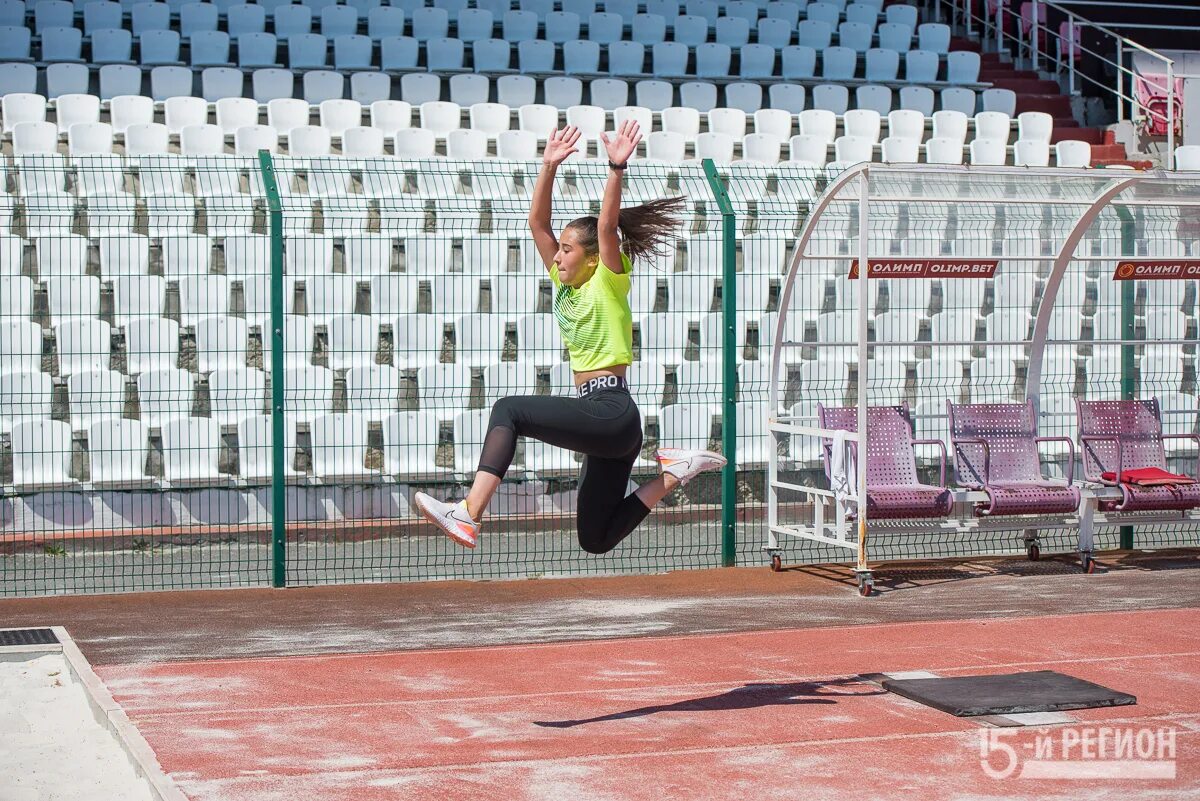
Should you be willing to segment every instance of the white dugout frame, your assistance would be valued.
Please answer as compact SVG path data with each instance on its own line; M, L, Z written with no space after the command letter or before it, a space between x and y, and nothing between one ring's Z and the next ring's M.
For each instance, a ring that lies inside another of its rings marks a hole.
M788 377L787 351L803 347L855 347L857 368L857 432L845 434L847 441L856 443L859 453L867 453L866 417L871 347L911 347L913 343L868 341L871 288L868 261L884 254L870 253L873 205L931 202L980 205L1035 204L1082 208L1051 256L1052 263L1027 342L930 342L930 346L1029 346L1025 395L1040 411L1043 365L1051 319L1063 280L1072 261L1115 261L1122 256L1094 257L1076 255L1079 244L1104 211L1114 206L1191 208L1200 220L1200 173L1155 171L906 165L863 163L848 168L832 179L809 213L795 246L782 287L778 328L773 332L767 428L770 437L783 434L830 438L834 431L800 423L782 408ZM1087 485L1078 517L1019 522L955 518L905 522L901 527L871 524L866 515L866 458L856 459L856 495L847 501L859 510L852 524L832 491L826 487L780 480L780 456L772 446L768 470L768 540L764 550L778 559L782 538L798 538L855 551L860 588L872 584L867 545L867 530L918 532L998 530L1028 530L1034 522L1037 528L1079 528L1079 550L1087 567L1091 559L1095 523L1119 523L1115 515L1097 512L1097 503L1118 490ZM829 259L829 255L810 253L810 247L832 203L857 202L858 235L850 239L858 247L842 259L858 261L855 341L851 343L786 342L795 286L809 259ZM802 493L812 500L812 522L800 525L781 525L779 490ZM1156 518L1141 514L1137 522L1200 521L1200 516L1175 514ZM982 493L955 489L955 503L982 499ZM1105 339L1104 345L1145 345L1145 340ZM894 188L904 180L916 191L903 197ZM921 194L927 181L944 191L941 195ZM1189 344L1193 339L1154 340L1164 344ZM943 193L953 186L965 191L956 197ZM1075 196L1064 196L1063 188L1075 183ZM836 510L833 519L825 519L830 505ZM856 525L857 537L852 536L848 526ZM878 182L890 190L879 191Z

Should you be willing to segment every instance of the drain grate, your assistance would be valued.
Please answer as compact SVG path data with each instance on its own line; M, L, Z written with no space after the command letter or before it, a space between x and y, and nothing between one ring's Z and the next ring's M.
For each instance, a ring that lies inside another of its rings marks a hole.
M0 630L0 647L13 646L42 645L52 645L60 643L50 628L37 628L35 629L22 629Z

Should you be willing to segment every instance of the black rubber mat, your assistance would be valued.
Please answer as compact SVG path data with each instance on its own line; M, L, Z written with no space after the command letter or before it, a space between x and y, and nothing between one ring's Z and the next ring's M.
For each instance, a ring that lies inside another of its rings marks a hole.
M1000 715L1036 712L1046 712L1137 704L1134 696L1053 671L1038 671L1011 674L888 680L882 681L882 686L889 691L956 716Z
M0 631L0 647L11 646L38 645L53 645L59 643L53 631L48 628L34 628L32 629L24 629L4 630Z

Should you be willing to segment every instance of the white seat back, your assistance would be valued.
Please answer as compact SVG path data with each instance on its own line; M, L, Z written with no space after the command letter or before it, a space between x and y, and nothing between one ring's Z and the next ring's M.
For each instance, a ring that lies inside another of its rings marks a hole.
M225 480L218 468L221 444L220 427L215 420L199 418L175 418L162 424L162 448L165 480L173 484L185 485L218 483Z
M49 489L73 486L76 482L70 475L72 452L72 435L70 426L63 422L45 419L19 422L12 426L11 439L13 462L13 485L18 490Z
M250 483L266 483L274 477L273 428L273 420L270 416L255 415L241 418L238 423L239 476ZM290 479L301 475L294 467L297 448L295 426L285 424L284 429L285 440L284 449L285 476Z

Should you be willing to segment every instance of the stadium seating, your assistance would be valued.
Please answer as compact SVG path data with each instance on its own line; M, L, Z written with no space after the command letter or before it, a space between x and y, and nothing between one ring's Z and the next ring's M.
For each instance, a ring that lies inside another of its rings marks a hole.
M147 483L147 443L161 436L167 482L191 483L268 477L271 259L259 150L280 154L275 164L285 216L283 311L289 480L301 476L292 459L299 424L315 459L307 473L331 482L373 479L361 456L382 427L385 475L450 475L435 459L439 423L458 428L462 411L511 391L566 389L561 338L545 304L546 277L539 257L517 231L478 232L487 215L525 207L546 131L569 122L585 129L585 156L600 158L599 132L638 119L647 137L637 157L679 164L711 156L727 175L763 175L756 201L799 210L839 168L860 161L1089 166L1089 143L1058 139L1051 115L1018 111L1016 94L981 84L979 54L952 50L948 27L924 22L916 6L774 2L606 3L603 10L549 4L324 5L64 3L42 0L3 36L1 128L12 149L0 203L0 431L31 422L38 436L88 438L91 480L111 487ZM631 373L642 412L677 433L705 431L720 397L721 285L712 267L717 246L711 227L632 279L638 363ZM917 297L894 285L876 297L870 321L876 336L906 339L1027 335L1041 282L1031 274L1020 279L945 285ZM736 330L740 401L747 416L762 402L790 230L742 235ZM1023 353L981 358L967 346L935 361L916 344L875 365L878 382L892 388L949 379L967 396L1017 384ZM819 338L839 335L851 303L849 282L829 276L806 277L806 291L828 307L813 321ZM840 404L853 379L843 360L821 364L791 348L803 387ZM1180 393L1179 375L1193 355L1181 346L1142 360L1142 384ZM1141 316L1147 337L1185 338L1196 326L1182 295L1169 312ZM579 202L598 202L604 165L576 159L562 170ZM1081 321L1051 322L1073 339L1113 327L1111 309L1087 309ZM74 485L75 478L52 461L29 466L18 485ZM534 447L524 461L534 475L575 469L566 453ZM1104 374L1102 357L1079 350L1054 363L1054 371ZM711 201L706 184L681 178L676 186L693 204ZM1105 289L1091 278L1075 287L1081 307ZM473 451L455 444L457 468L473 468ZM67 411L51 413L57 386L66 390ZM467 410L462 432L477 432L479 410ZM231 445L240 451L232 469L216 455ZM1195 155L1181 148L1178 167L1196 166ZM406 444L410 431L420 431L421 450Z
M514 113L529 101L512 103L518 80L526 81L550 103L560 110L587 102L604 109L607 117L634 97L653 113L673 105L757 111L764 101L798 114L806 93L815 107L842 112L851 107L847 90L828 81L918 82L948 93L978 79L978 53L949 51L949 28L938 24L920 24L916 8L898 5L885 11L871 4L753 7L743 3L697 8L700 14L684 13L673 4L653 4L634 18L632 5L610 13L516 10L374 7L364 15L357 7L332 5L316 11L305 6L214 5L197 3L140 8L127 16L117 3L97 4L77 19L73 13L45 11L40 2L30 29L78 30L85 35L129 33L136 37L152 100L165 101L164 120L171 138L164 147L159 130L135 130L132 144L139 155L176 148L192 153L251 151L254 146L273 146L257 128L259 116L243 104L240 116L217 108L223 143L218 145L207 127L184 134L183 128L207 125L210 110L196 103L302 98L311 108L328 98L342 99L345 80L327 66L354 72L351 91L379 102L392 100L380 82L395 83L401 99L416 107L428 102L458 101L468 88L485 104L494 95ZM99 122L97 101L79 99L51 110L62 137L75 122ZM894 91L918 86L867 86L853 92L859 107L890 112ZM79 132L84 147L107 149L104 129ZM343 116L333 122L320 117L334 144L352 125ZM118 152L125 152L130 123L123 116L112 132ZM170 62L182 55L204 81L205 92L192 97L195 74ZM365 70L409 70L394 82ZM758 139L751 141L754 161L773 151ZM17 124L9 106L20 101L5 99L5 130ZM175 19L188 50L182 54L170 28ZM269 113L267 123L283 138L296 124L275 125ZM541 87L527 76L505 75L514 65L540 79ZM449 119L444 113L432 130L443 139ZM388 144L400 125L395 123L382 127ZM474 69L475 75L444 75L455 68ZM600 45L609 46L607 66L596 54ZM63 72L55 86L79 82ZM157 124L142 111L135 124ZM899 78L899 60L908 63L908 73ZM125 45L115 41L101 43L118 51ZM753 81L772 83L768 94ZM489 138L501 132L489 121ZM260 137L239 147L239 139ZM678 78L677 87L660 78ZM251 87L250 98L237 97Z

